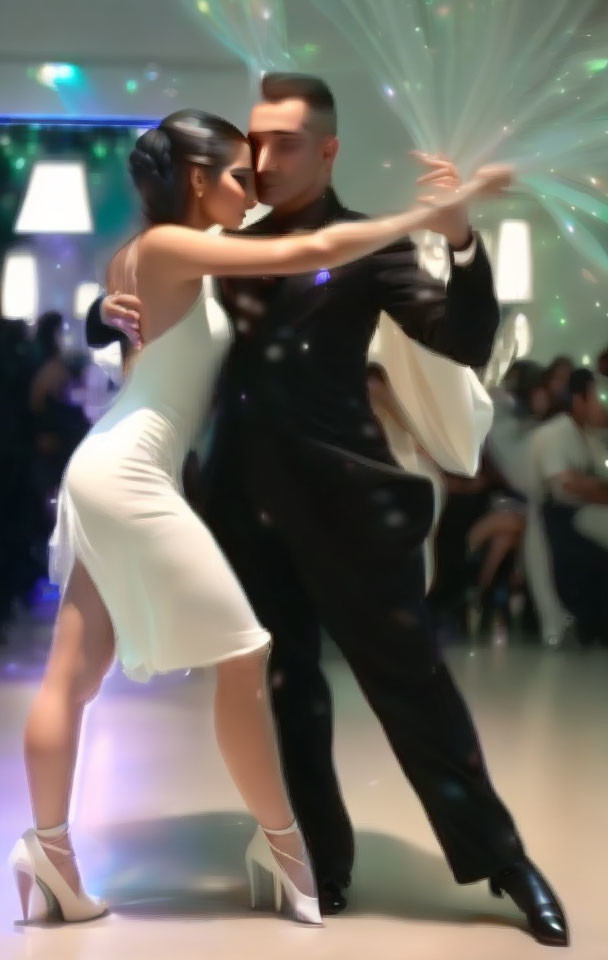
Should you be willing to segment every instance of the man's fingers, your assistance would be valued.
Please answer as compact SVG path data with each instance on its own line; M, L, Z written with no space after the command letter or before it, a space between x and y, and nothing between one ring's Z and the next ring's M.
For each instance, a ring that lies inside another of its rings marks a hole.
M139 324L139 314L135 311L118 306L111 306L108 311L110 316L120 318L136 326Z
M134 295L116 292L106 298L106 302L113 306L120 306L130 308L137 310L141 310L141 302L139 298Z
M442 167L419 177L416 182L420 184L433 182L439 179L450 179L454 181L459 181L459 177L456 171L448 167Z
M446 159L440 158L434 155L429 155L418 153L412 154L422 163L427 166L437 169L446 167L455 170L456 168L454 163Z
M126 323L119 321L117 327L127 338L132 345L138 349L141 345L141 338L137 329Z

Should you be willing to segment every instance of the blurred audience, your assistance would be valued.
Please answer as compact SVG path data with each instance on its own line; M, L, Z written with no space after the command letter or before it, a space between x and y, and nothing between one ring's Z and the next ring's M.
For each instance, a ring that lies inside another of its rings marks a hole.
M487 635L494 621L508 627L516 614L522 616L524 626L549 646L561 646L574 620L582 644L607 640L606 565L608 558L608 450L606 446L608 415L599 400L593 374L588 370L574 370L570 358L558 357L546 370L531 361L516 361L494 395L495 419L487 441L481 470L474 480L447 476L448 499L438 536L438 573L432 595L437 610L451 616L453 627L470 632L476 625ZM606 358L598 358L599 370Z
M607 425L606 412L599 400L594 373L584 367L574 371L570 377L568 410L539 429L536 439L534 461L538 483L542 491L543 517L551 555L556 587L561 600L575 618L581 640L585 644L608 641L608 471L601 476L599 459L594 446L598 439L593 434Z
M0 632L10 617L16 599L27 599L38 579L45 576L47 540L54 521L53 499L64 468L74 448L88 429L88 423L81 409L70 402L69 394L70 386L83 370L82 358L65 359L62 349L62 316L54 311L40 316L31 337L29 327L21 321L0 319L0 530Z
M574 363L568 356L557 356L546 369L544 379L544 383L549 395L549 405L552 410L562 410L566 408L568 404L568 390L570 377L574 369Z
M70 403L69 389L72 382L82 376L82 362L75 357L71 368L62 350L63 316L54 311L43 314L38 320L33 342L33 355L35 367L29 388L28 402L35 453L37 457L36 477L42 496L46 497L58 487L64 470L72 452L88 430L89 424L81 408Z

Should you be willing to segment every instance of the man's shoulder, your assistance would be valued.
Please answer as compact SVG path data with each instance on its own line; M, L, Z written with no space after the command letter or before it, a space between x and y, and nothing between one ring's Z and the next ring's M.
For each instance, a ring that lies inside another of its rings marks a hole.
M340 207L335 213L332 218L333 222L342 221L361 221L370 219L370 215L344 207Z
M564 412L554 416L545 423L541 425L538 429L545 437L555 437L568 436L577 432L577 429L572 418L569 414Z
M576 453L577 444L580 442L576 426L569 414L563 413L555 416L545 423L536 428L534 432L534 447L541 459L547 458L546 466L551 468L554 473L557 468L556 464L564 463L564 470L567 464Z

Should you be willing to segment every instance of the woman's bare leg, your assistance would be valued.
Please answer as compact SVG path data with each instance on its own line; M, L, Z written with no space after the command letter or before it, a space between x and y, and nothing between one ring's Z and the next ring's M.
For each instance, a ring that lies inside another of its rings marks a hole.
M521 534L525 528L525 517L521 514L515 512L495 511L485 515L472 526L467 536L468 545L470 550L475 551L481 548L486 541L498 535L505 534Z
M284 853L305 861L301 868L286 858L281 858L281 864L287 871L298 888L308 896L314 895L314 881L303 841L299 833L280 836L273 835L272 830L282 830L293 822L294 815L283 778L272 711L269 698L267 672L268 649L251 655L237 658L218 666L218 678L215 707L216 727L218 743L229 771L249 810L269 835L270 841Z
M490 588L501 565L507 556L516 549L519 543L519 535L506 533L494 535L491 539L479 574L478 587L480 593L482 594Z
M85 706L98 692L100 685L114 658L114 634L107 611L85 568L78 561L74 567L57 616L52 645L43 681L30 709L25 729L25 758L35 825L41 831L53 830L67 823L82 719ZM75 862L61 857L56 864L72 888L78 890L80 882ZM62 835L56 834L52 842L65 846ZM53 854L47 850L49 857L53 860Z

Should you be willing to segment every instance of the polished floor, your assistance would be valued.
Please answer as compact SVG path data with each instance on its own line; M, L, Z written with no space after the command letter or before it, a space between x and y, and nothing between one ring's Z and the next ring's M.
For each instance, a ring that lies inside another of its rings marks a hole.
M0 651L0 957L4 960L195 960L287 960L369 960L376 955L390 960L526 960L548 952L525 933L516 907L490 896L484 883L460 888L453 881L414 794L403 779L375 721L341 660L330 652L327 667L335 692L337 720L336 754L345 794L357 831L358 857L348 913L328 920L323 930L304 928L279 917L249 912L242 857L253 826L224 770L212 736L212 672L166 677L147 686L132 686L115 670L87 717L84 752L78 770L73 809L74 835L88 888L109 898L112 915L93 923L47 927L16 925L17 899L5 861L12 843L29 823L27 792L20 753L21 727L43 665L50 634L48 616L23 616ZM608 651L554 653L502 643L497 645L450 648L446 654L475 714L494 781L513 812L530 850L561 895L570 916L573 942L568 955L581 960L605 960L608 956Z

